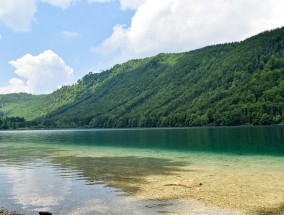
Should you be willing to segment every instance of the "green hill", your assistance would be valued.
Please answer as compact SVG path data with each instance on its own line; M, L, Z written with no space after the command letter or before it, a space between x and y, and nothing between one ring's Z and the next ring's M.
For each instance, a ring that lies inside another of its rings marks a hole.
M175 126L228 125L247 125L279 124L284 122L284 27L270 31L265 32L241 42L210 46L189 52L177 54L160 54L154 57L138 60L132 60L121 65L117 65L110 69L99 74L90 73L73 85L64 87L48 95L42 96L35 96L24 94L0 95L0 115L5 116L17 116L24 117L28 120L35 120L38 126L51 127L142 127ZM20 98L10 100L6 98L20 96Z

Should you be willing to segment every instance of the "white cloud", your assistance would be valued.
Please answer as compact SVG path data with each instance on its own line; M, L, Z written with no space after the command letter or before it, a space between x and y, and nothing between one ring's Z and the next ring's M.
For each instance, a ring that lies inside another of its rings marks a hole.
M149 56L162 52L177 52L186 51L202 47L207 45L242 40L259 32L284 25L284 15L283 11L284 5L284 1L280 0L217 0L213 1L203 0L146 0L144 4L140 5L132 19L131 27L127 28L121 24L114 27L112 35L100 44L102 45L92 49L97 53L108 54L119 53L111 63L120 63L133 58L137 58Z
M76 0L0 0L0 22L4 23L5 25L11 29L16 32L29 32L31 29L32 24L35 19L35 14L37 11L37 5L36 5L39 1L44 2L57 7L62 7L60 8L65 9L70 6L73 2L78 1Z
M66 31L62 31L61 33L64 37L69 38L75 38L79 36L79 33L78 32Z
M1 0L0 3L0 22L2 22L11 29L16 32L27 32L30 30L32 22L35 19L34 14L35 14L37 10L35 2L35 0Z
M36 56L33 56L29 54L24 55L23 57L13 61L8 62L16 68L15 73L22 79L15 78L11 79L8 86L0 88L0 94L5 94L13 92L25 92L35 94L44 94L49 93L57 89L63 85L69 84L73 76L73 69L65 64L62 58L50 50L48 50Z
M23 80L15 78L13 78L9 80L9 85L4 87L1 87L0 90L0 94L14 93L23 92L29 93L29 88L24 84Z
M41 0L39 1L44 2L56 7L61 7L59 8L65 9L69 7L70 6L72 6L70 5L76 1L77 0Z
M129 9L133 10L137 10L139 7L139 6L143 4L146 0L120 0L121 8L123 10Z
M92 3L105 3L110 2L115 0L87 0L87 2Z
M88 3L104 3L116 1L119 1L121 6L121 9L124 10L130 9L131 10L136 10L140 7L139 6L143 4L146 0L87 0Z
M58 7L65 9L69 7L74 4L84 1L91 3L95 2L96 3L102 3L114 1L115 0L0 0L0 22L1 22L11 29L16 32L29 32L31 29L32 23L36 20L35 15L37 11L37 3L41 2L49 4L53 6Z

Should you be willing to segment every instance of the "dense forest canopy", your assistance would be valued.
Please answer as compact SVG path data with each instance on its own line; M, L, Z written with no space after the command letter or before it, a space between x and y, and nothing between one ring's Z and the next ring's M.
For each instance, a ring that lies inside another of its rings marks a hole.
M137 60L132 60L121 65L116 65L112 68L99 74L90 73L71 86L66 86L48 95L36 96L22 93L18 94L0 95L0 114L2 126L4 121L13 121L18 117L24 121L28 127L52 127L56 128L71 127L148 127L226 125L256 125L283 124L284 120L284 28L281 28L265 32L241 42L209 46L204 48L188 52L176 54L160 54L154 57ZM23 126L23 123L15 122L15 127Z

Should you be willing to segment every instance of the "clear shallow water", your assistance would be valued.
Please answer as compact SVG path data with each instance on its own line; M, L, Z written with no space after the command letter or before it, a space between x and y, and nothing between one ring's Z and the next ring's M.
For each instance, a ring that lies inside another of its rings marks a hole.
M280 126L273 127L242 127L171 129L127 129L75 130L23 131L0 131L0 206L14 209L27 214L35 214L36 211L49 210L59 214L155 214L159 211L170 210L170 205L147 201L137 201L125 194L138 194L140 187L134 185L146 183L146 178L158 175L167 176L179 171L181 167L192 165L192 168L201 168L213 169L228 165L233 165L241 170L246 163L246 169L252 169L256 172L268 168L278 172L283 170L284 144L284 127ZM116 185L113 187L105 186L109 184Z
M80 215L109 214L157 214L161 207L149 209L150 206L158 203L143 201L139 202L124 195L126 194L112 187L107 187L102 184L87 184L83 179L68 171L64 172L45 164L29 165L29 167L24 169L10 166L6 167L1 167L0 173L1 177L1 186L0 184L1 196L0 201L2 206L27 214L38 214L39 211L51 211L55 214L63 214L67 215L76 214Z

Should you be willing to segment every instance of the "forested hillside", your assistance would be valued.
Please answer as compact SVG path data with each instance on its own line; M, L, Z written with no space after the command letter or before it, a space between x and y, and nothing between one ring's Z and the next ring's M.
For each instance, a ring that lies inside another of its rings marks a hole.
M284 120L284 27L271 31L265 32L241 42L211 46L189 52L177 54L160 54L154 57L138 60L132 60L121 65L117 65L110 69L99 74L90 73L73 85L64 87L51 94L43 96L35 96L24 94L18 94L21 99L7 99L18 95L0 95L0 116L23 117L27 120L33 120L33 126L46 127L148 127L181 126L226 125L252 125L281 124Z

